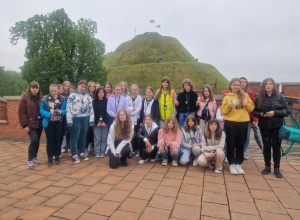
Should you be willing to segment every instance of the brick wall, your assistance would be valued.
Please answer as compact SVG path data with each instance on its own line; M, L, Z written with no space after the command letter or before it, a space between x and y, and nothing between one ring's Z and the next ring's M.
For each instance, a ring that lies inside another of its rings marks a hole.
M28 138L28 136L24 129L20 126L19 122L18 113L18 108L20 97L18 96L5 96L4 98L7 102L7 122L1 122L0 125L0 136L3 137L23 138ZM42 137L42 139L45 139L45 135L43 132Z
M261 82L250 82L248 83L248 87L252 92L256 93L259 93L260 89L260 86Z
M282 93L286 96L295 97L300 98L300 82L292 83L287 83L283 82L282 85Z
M4 99L0 98L0 120L7 120L7 101Z

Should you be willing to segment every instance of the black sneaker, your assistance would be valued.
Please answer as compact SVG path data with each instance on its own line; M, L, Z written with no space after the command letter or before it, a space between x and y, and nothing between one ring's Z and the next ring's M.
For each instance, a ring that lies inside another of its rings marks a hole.
M60 165L61 164L60 159L59 157L55 159L55 163L56 165Z
M53 163L53 161L52 157L49 157L48 160L47 166L50 167L52 167Z
M80 159L85 160L83 161L88 161L89 159L87 155L85 154L81 155L80 154Z
M278 178L282 178L283 176L278 168L275 168L274 171L275 176Z
M121 164L121 166L126 167L128 166L128 164L127 160L120 160Z
M266 175L270 173L271 172L271 168L266 166L264 170L262 170L262 174Z

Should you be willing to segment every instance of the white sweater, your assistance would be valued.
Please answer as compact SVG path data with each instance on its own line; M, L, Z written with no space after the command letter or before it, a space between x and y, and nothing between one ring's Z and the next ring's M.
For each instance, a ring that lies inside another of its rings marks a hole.
M131 120L133 125L137 125L137 120L138 120L140 116L140 112L142 108L142 97L139 95L136 97L134 102L133 102L131 97L129 94L126 98L128 102L128 113L132 114L131 115ZM132 110L135 108L135 111Z

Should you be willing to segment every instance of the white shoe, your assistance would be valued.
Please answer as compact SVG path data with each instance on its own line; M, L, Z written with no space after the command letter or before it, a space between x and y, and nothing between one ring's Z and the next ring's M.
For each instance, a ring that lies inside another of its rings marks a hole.
M136 158L140 157L140 155L138 151L135 156Z
M245 173L241 166L242 165L236 165L236 169L238 174L244 175Z
M151 162L155 162L156 161L155 157L154 159L151 159Z
M199 165L196 159L194 159L193 164L193 166L198 166Z
M98 154L95 155L96 158L100 158L101 156Z
M73 155L72 154L70 150L68 155L69 157Z
M212 166L211 164L208 168L211 170L215 169L214 168L213 164Z
M146 160L141 159L138 163L141 164L143 164L148 161Z
M100 158L104 158L105 156L105 154L101 154L100 157Z
M92 150L92 144L89 144L88 147L88 152L91 152Z
M236 167L236 165L235 164L231 164L229 167L229 170L232 175L237 175L238 173Z
M225 157L224 162L227 163L228 163L228 161L227 157Z
M221 170L215 169L214 173L215 172L217 174L221 173L223 171Z

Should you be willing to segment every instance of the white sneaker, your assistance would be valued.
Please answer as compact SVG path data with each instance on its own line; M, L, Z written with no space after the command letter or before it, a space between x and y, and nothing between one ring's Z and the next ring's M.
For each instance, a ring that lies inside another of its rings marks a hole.
M91 152L92 150L92 144L89 144L88 147L88 152Z
M151 159L151 162L155 162L156 161L155 157L154 159Z
M101 154L100 157L100 158L104 158L105 156L105 154Z
M72 154L70 150L68 155L69 157L73 155Z
M235 164L231 164L229 167L229 170L232 175L237 175L238 173L236 167L236 165Z
M237 173L243 175L245 174L244 170L242 169L241 165L238 165L237 163L236 167Z
M228 163L228 161L227 157L225 157L224 162L227 163Z
M136 158L140 157L140 155L138 151L135 156Z
M194 159L193 164L193 166L198 166L199 165L196 159Z
M221 173L223 171L221 170L215 169L214 173L215 172L217 174Z
M98 154L95 155L96 158L100 158L101 156Z
M147 161L142 159L137 163L142 164L143 164Z

